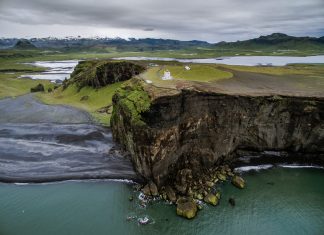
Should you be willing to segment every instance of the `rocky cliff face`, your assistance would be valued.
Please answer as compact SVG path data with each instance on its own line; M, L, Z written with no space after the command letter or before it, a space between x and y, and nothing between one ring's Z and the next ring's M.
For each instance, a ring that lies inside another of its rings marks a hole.
M131 62L124 61L100 60L92 60L88 61L83 61L79 62L71 75L71 79L64 81L64 88L71 84L76 84L79 89L84 87L89 86L96 89L102 87L115 83L128 80L134 76L137 75L145 70L145 66Z
M318 164L323 164L324 160L324 99L311 97L230 95L207 91L202 91L194 88L165 92L135 79L116 93L113 100L114 110L111 126L115 140L131 153L132 159L136 169L146 180L153 179L160 186L174 180L179 181L187 177L194 177L220 164L231 163L242 157L242 152L277 152L286 154L274 154L276 158L296 159L300 156L312 156L312 161Z

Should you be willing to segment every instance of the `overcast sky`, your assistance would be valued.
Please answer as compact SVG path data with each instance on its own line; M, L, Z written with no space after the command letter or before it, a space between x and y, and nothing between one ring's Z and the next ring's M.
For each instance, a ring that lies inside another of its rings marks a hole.
M275 32L280 32L296 36L324 36L324 0L0 0L0 37L45 37L49 36L62 37L79 35L83 37L100 36L129 38L130 37L141 38L145 37L160 38L168 38L186 40L203 40L211 42L225 41L233 41L265 35Z

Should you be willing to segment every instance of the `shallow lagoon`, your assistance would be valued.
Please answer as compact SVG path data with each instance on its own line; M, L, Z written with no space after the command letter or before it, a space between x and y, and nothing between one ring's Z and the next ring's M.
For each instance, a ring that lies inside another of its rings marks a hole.
M262 65L275 66L284 66L288 64L309 64L324 63L324 55L319 55L317 56L296 57L290 56L246 56L224 57L215 58L201 59L180 59L170 58L148 57L127 57L117 58L115 59L132 60L152 60L173 61L177 61L185 63L202 63L202 64L206 63L219 64L233 65L254 66Z
M80 61L76 60L64 60L62 61L38 61L31 63L27 63L27 64L39 67L47 68L48 69L44 72L40 74L35 74L21 75L22 78L40 79L49 80L56 81L54 80L59 80L63 81L65 79L69 79L70 75L73 71L75 67L78 63Z
M47 184L30 184L24 185L0 184L0 234L36 234L76 234L80 235L85 234L177 234L313 234L324 234L324 169L302 169L276 168L243 173L248 185L245 190L240 190L227 183L222 186L222 198L218 207L205 206L195 219L191 221L175 216L175 207L161 202L154 202L146 208L140 208L137 198L131 203L128 199L130 195L137 197L138 193L134 192L131 184L110 181L80 182L72 181ZM154 222L147 225L139 225L137 219L147 216ZM234 197L236 201L236 207L231 207L228 202L228 197ZM128 216L137 217L130 221L126 221Z

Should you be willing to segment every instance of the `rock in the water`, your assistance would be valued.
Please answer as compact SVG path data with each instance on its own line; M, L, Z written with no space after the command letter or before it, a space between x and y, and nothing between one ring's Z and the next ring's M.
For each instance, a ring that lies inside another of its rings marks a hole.
M226 175L222 174L223 173L218 173L217 175L218 179L222 181L226 181Z
M204 200L205 202L215 206L218 204L218 200L219 200L217 196L211 193L207 194L204 198Z
M156 184L152 181L150 181L148 185L149 185L151 195L154 196L158 196L159 194Z
M234 207L235 206L235 202L234 198L230 198L229 201L230 205Z
M245 187L245 183L244 179L238 176L234 176L232 179L232 184L237 187L241 189L243 189Z
M150 188L148 184L146 184L142 189L141 191L147 196L151 196L151 193Z
M176 195L173 189L171 188L173 187L167 186L165 187L165 191L169 200L174 203L175 203L177 198L176 199Z
M198 209L197 206L197 205L193 200L193 199L186 198L182 198L177 201L177 210L176 208L177 215L184 217L184 218L191 219L195 217Z
M133 199L133 196L130 196L129 199L129 201L133 201L134 197Z

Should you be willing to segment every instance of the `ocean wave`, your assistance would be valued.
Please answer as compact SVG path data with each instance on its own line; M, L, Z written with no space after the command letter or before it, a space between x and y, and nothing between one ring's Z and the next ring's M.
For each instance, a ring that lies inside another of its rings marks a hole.
M85 183L94 182L92 183L99 182L114 182L126 184L130 184L131 185L136 184L136 182L132 180L128 179L80 179L78 180L75 179L71 180L55 181L51 182L33 183L12 183L17 186L37 185L51 185L68 183L72 182L81 183ZM0 184L12 184L10 183L5 183L1 182Z
M238 167L233 170L236 172L246 172L254 170L254 171L258 171L268 169L275 167L290 168L294 169L301 168L311 168L320 169L324 169L324 167L323 166L313 165L306 165L288 164L278 164L280 165L265 164L265 165L247 166Z
M253 171L251 170L257 171L266 169L270 169L270 168L274 167L274 165L268 164L264 165L250 166L248 166L238 167L234 169L234 171L238 172L242 172Z
M277 166L280 166L278 167L287 168L311 168L320 169L324 169L324 167L323 166L313 165L297 165L293 164L291 165L281 164Z

